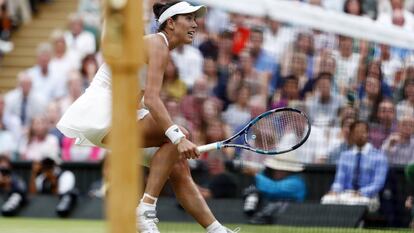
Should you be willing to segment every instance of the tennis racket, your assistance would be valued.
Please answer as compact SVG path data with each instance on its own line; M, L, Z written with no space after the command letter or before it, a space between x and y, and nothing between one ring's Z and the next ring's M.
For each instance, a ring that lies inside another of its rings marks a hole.
M311 126L308 117L302 112L293 108L278 108L263 113L250 121L247 125L236 134L225 140L204 145L197 147L197 148L200 153L213 150L216 150L227 147L233 147L240 148L263 154L274 155L288 152L296 149L302 145L308 138L311 130ZM243 144L238 144L234 141L240 137L243 137Z

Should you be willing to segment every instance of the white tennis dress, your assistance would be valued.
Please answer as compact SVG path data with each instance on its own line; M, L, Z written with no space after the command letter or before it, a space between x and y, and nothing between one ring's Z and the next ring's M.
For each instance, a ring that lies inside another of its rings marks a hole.
M86 90L84 94L79 97L67 110L57 124L57 128L66 136L70 138L76 138L76 144L94 146L105 147L102 141L109 131L111 126L112 106L112 87L111 72L107 64L103 64L99 69L90 85ZM147 109L143 108L137 111L137 116L138 120L143 119L149 112ZM146 68L145 66L140 76L141 88L145 89ZM169 45L166 36L162 33L156 33L163 37L167 46Z

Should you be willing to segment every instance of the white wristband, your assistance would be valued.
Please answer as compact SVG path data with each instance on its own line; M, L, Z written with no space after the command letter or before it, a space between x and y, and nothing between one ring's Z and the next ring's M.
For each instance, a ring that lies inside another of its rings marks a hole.
M173 144L178 144L182 138L185 138L185 136L178 126L174 124L175 125L170 126L165 132L165 134L170 140Z

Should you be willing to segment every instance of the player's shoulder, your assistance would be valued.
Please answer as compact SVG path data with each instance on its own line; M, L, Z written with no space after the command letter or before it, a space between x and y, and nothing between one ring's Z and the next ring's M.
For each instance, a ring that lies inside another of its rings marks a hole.
M145 36L144 37L144 43L149 46L159 46L168 50L168 48L165 43L164 39L160 35L156 34L149 34Z

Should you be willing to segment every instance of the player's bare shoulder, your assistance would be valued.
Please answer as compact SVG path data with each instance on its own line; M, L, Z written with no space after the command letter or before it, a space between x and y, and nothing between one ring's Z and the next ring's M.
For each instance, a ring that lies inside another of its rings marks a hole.
M152 34L144 36L144 39L145 49L150 52L155 50L162 53L168 54L169 50L164 40L160 35L156 34Z

